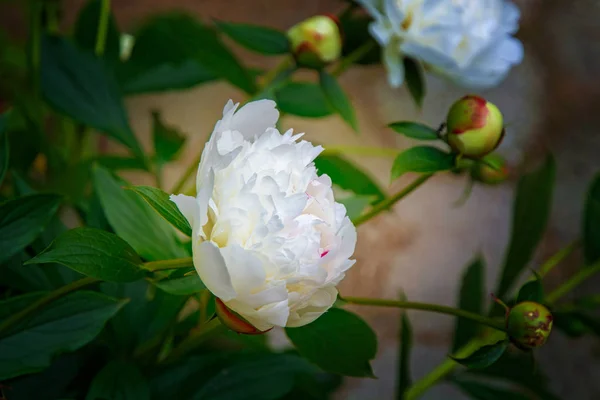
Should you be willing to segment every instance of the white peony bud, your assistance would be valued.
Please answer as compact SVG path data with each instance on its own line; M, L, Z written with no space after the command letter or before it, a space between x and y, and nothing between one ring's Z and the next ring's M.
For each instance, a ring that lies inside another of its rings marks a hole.
M358 0L373 17L374 21L370 26L370 32L383 48L384 62L387 68L390 84L396 88L404 82L403 55L415 58L432 70L463 86L477 88L496 86L508 73L511 67L521 62L523 57L523 45L511 35L518 31L519 9L508 0Z
M292 129L282 134L275 127L279 114L273 101L261 100L248 103L236 112L238 105L228 102L203 152L197 176L197 196L174 195L170 197L193 227L192 243L195 268L206 287L230 309L262 332L276 326L296 327L310 323L330 308L337 298L336 286L355 261L349 259L354 251L357 231L346 215L345 207L334 201L330 178L326 175L318 176L313 161L321 151L321 147L299 139L303 134L292 135Z

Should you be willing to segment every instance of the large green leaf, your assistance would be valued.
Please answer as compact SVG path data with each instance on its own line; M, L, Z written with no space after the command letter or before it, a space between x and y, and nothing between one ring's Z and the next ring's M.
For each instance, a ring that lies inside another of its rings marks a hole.
M400 400L404 399L404 395L412 383L410 368L411 354L413 339L413 333L409 318L405 310L404 311L401 318L400 340L399 353L399 359L397 385L396 398Z
M408 149L399 154L396 158L392 167L391 176L393 180L408 172L432 173L440 171L450 170L454 167L455 163L453 154L445 152L435 147L423 146L416 146Z
M455 361L471 369L479 369L488 367L498 361L507 349L509 342L505 339L494 344L486 345L481 347L468 357L462 358L457 358L449 356Z
M544 292L543 288L542 281L538 276L536 278L524 284L519 291L517 297L517 303L527 301L531 301L535 302L542 303L544 299Z
M9 163L9 147L8 134L6 131L6 126L8 118L7 114L2 114L4 115L0 115L0 188L4 178L8 169Z
M401 121L395 122L387 125L392 129L398 133L402 134L410 138L421 140L435 140L439 139L437 131L426 125L409 121Z
M21 375L38 371L50 365L52 357L63 352L74 351L93 340L100 333L105 323L128 301L115 299L95 292L79 291L54 301L40 310L5 334L0 340L0 376L2 380Z
M285 33L275 29L266 27L241 23L235 23L219 21L217 23L218 28L239 44L248 49L266 55L277 55L289 53L289 42Z
M319 174L326 174L331 178L333 183L343 189L354 193L358 195L374 196L375 202L382 200L385 196L384 192L375 181L364 172L342 157L334 155L321 155L316 158L314 162Z
M135 186L129 188L140 196L167 221L180 231L188 236L192 236L192 229L188 221L181 213L176 205L169 199L169 195L161 190L150 186Z
M90 52L77 48L74 44L63 38L47 36L42 36L41 63L41 91L48 103L55 109L79 122L105 133L128 147L140 158L144 157L142 150L130 127L117 83L102 61Z
M0 302L0 321L27 307L41 298L48 294L45 292L39 291L41 292L35 292L27 293L22 295L9 298Z
M357 195L341 199L337 199L337 201L345 206L347 215L352 221L359 217L368 206L374 201L374 196L369 196Z
M595 177L590 186L586 197L585 206L583 217L583 235L584 253L586 261L589 265L594 263L600 260L600 174Z
M168 70L162 72L163 76L168 72L175 74L184 71L188 82L191 75L196 81L213 79L211 77L221 77L248 93L254 93L256 88L254 80L247 71L221 41L215 32L190 15L179 13L172 13L156 16L147 22L136 36L136 42L132 51L131 57L127 64L144 66L154 66L155 68L145 68L146 72L152 72L156 74L156 66Z
M108 363L94 378L87 394L84 400L150 400L150 389L148 383L136 365L125 361L115 360Z
M98 32L98 28L102 5L102 0L89 0L79 13L75 26L73 35L76 43L80 48L94 52L96 45ZM120 35L113 14L109 13L104 46L103 57L111 63L117 62L120 57Z
M40 235L46 226L57 211L61 201L61 197L49 194L33 194L0 203L0 264L19 252L32 242Z
M312 118L324 117L332 114L334 110L331 107L320 86L316 84L307 82L289 82L276 90L275 95L277 100L278 108L283 112L294 115L303 117Z
M100 167L95 167L93 173L95 190L98 195L107 218L114 231L133 247L143 258L150 260L160 260L184 257L188 255L178 241L175 230L164 220L137 194L124 188L127 184L114 177L111 173Z
M507 389L497 388L486 384L460 379L452 379L452 382L456 384L461 390L470 396L470 398L480 400L531 400L533 398L522 393Z
M358 132L358 125L353 105L341 86L339 84L336 78L331 75L324 70L322 70L319 75L321 88L331 108L337 112L350 126L353 130Z
M106 281L125 282L135 281L144 277L145 271L142 267L141 259L129 244L116 235L99 229L80 227L66 232L60 236L44 251L24 264L32 264L59 263L85 275Z
M463 276L458 304L458 308L478 314L483 313L485 286L484 276L485 268L484 260L479 256L468 266ZM480 327L478 323L464 318L456 318L454 337L452 348L454 352L466 344L477 335Z
M422 68L419 62L408 57L405 57L403 62L405 74L404 79L411 96L419 108L422 107L426 89L425 86L425 79Z
M186 276L178 276L174 274L165 279L157 281L153 281L152 283L162 290L166 292L174 295L187 296L198 293L206 288L198 275L195 271L192 271L190 275Z
M521 178L517 187L513 213L512 233L508 251L506 255L498 287L495 293L500 299L505 295L528 264L546 228L552 202L552 194L555 175L555 165L553 157L549 155L543 165L535 171L525 175Z
M185 136L183 135L177 130L164 124L161 119L159 112L152 112L153 128L153 134L155 154L155 161L159 164L164 164L174 160L183 145L185 141Z
M367 377L373 377L370 361L375 358L377 347L377 339L375 334L366 322L353 313L337 308L332 308L312 323L298 328L286 328L287 335L301 355L327 371L348 376Z

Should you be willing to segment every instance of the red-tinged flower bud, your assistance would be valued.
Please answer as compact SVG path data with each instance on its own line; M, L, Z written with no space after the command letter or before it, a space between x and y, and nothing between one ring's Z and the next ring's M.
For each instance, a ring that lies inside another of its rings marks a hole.
M471 171L472 178L476 181L490 185L495 185L506 181L509 175L509 169L505 159L500 155L492 153L488 155L484 156L482 160L477 162L473 167Z
M493 151L500 143L504 135L503 120L502 114L495 105L478 96L470 95L462 98L453 104L448 112L447 121L447 129L448 133L447 138L449 144L455 152L462 154L468 157L479 158Z
M553 317L550 311L544 306L538 303L529 301L525 301L516 305L507 312L506 323L507 332L512 342L518 347L525 349L532 349L544 345L551 332L553 321Z
M217 297L215 300L215 310L216 314L219 319L225 326L234 331L241 334L246 334L250 335L263 334L269 331L260 331L239 315L230 309Z
M338 22L333 16L325 15L319 15L307 19L295 25L288 30L287 35L291 44L291 49L298 65L306 67L319 69L336 60L340 57L342 48L342 38Z

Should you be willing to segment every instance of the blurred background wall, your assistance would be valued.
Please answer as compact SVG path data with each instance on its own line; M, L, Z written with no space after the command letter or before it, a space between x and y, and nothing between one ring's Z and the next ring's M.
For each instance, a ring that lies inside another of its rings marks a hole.
M551 222L536 259L542 260L578 236L583 199L587 184L595 172L600 170L600 91L600 2L593 0L515 0L522 11L522 23L519 35L525 45L525 59L498 88L481 93L502 109L509 127L506 139L500 149L516 170L521 171L536 163L550 150L557 158L557 183ZM455 305L462 269L480 251L486 258L488 291L493 288L510 232L514 180L497 188L477 186L466 204L458 209L452 203L461 196L465 182L463 178L443 173L396 206L394 210L360 227L356 257L358 261L339 289L345 295L395 298L402 289L410 300ZM429 76L427 81L428 91L422 112L416 109L405 89L390 90L382 67L354 67L340 81L350 94L357 110L361 134L356 135L336 117L314 120L286 117L283 127L290 127L325 145L338 144L393 147L400 149L414 144L385 128L386 123L397 120L417 120L436 125L443 121L447 107L466 91ZM282 29L316 13L340 11L345 4L337 0L113 0L113 9L121 30L132 30L148 15L171 10L184 10L202 17L266 25ZM150 110L160 110L165 121L189 135L188 144L180 160L167 169L165 183L174 182L200 150L227 100L244 101L244 95L223 83L211 83L189 91L131 98L128 103L132 125L143 142L149 146ZM553 379L553 387L562 399L597 400L600 396L600 342L590 338L574 341L553 333L547 347L539 352L541 366ZM378 380L347 380L338 398L343 399L393 399L399 311L363 307L354 309L369 320L379 335L380 349L374 367ZM445 358L452 338L453 319L435 314L409 312L416 338L412 366L415 380L424 375ZM414 178L409 176L389 186L389 175L392 159L372 158L353 158L393 193ZM580 263L580 255L576 254L548 277L549 285L570 275ZM462 399L461 394L448 386L441 385L425 394L425 399ZM267 67L274 66L278 60L261 58L235 47L245 64ZM83 0L65 0L65 26L71 26ZM19 20L0 9L0 16L19 30ZM598 289L597 279L580 290Z

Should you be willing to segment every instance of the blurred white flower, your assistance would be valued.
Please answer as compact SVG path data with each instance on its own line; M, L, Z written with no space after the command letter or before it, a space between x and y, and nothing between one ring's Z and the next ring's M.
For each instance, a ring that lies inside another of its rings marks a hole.
M357 231L346 215L345 207L334 201L330 178L326 175L318 176L313 161L323 149L304 140L298 141L302 134L293 135L291 129L283 134L274 128L279 116L273 101L263 100L248 103L236 112L238 106L230 101L225 106L222 119L218 122L203 152L197 176L197 196L174 195L170 197L193 227L192 243L195 268L207 288L227 306L262 332L276 326L296 327L310 323L332 306L337 296L336 286L355 261L349 259L354 251Z
M403 56L408 56L420 61L428 68L463 86L475 88L484 88L496 85L506 76L513 65L520 63L523 57L523 48L521 42L511 36L517 31L520 13L517 7L507 0L357 0L375 19L370 26L370 32L383 48L384 62L388 71L389 82L394 88L402 85L404 78Z

